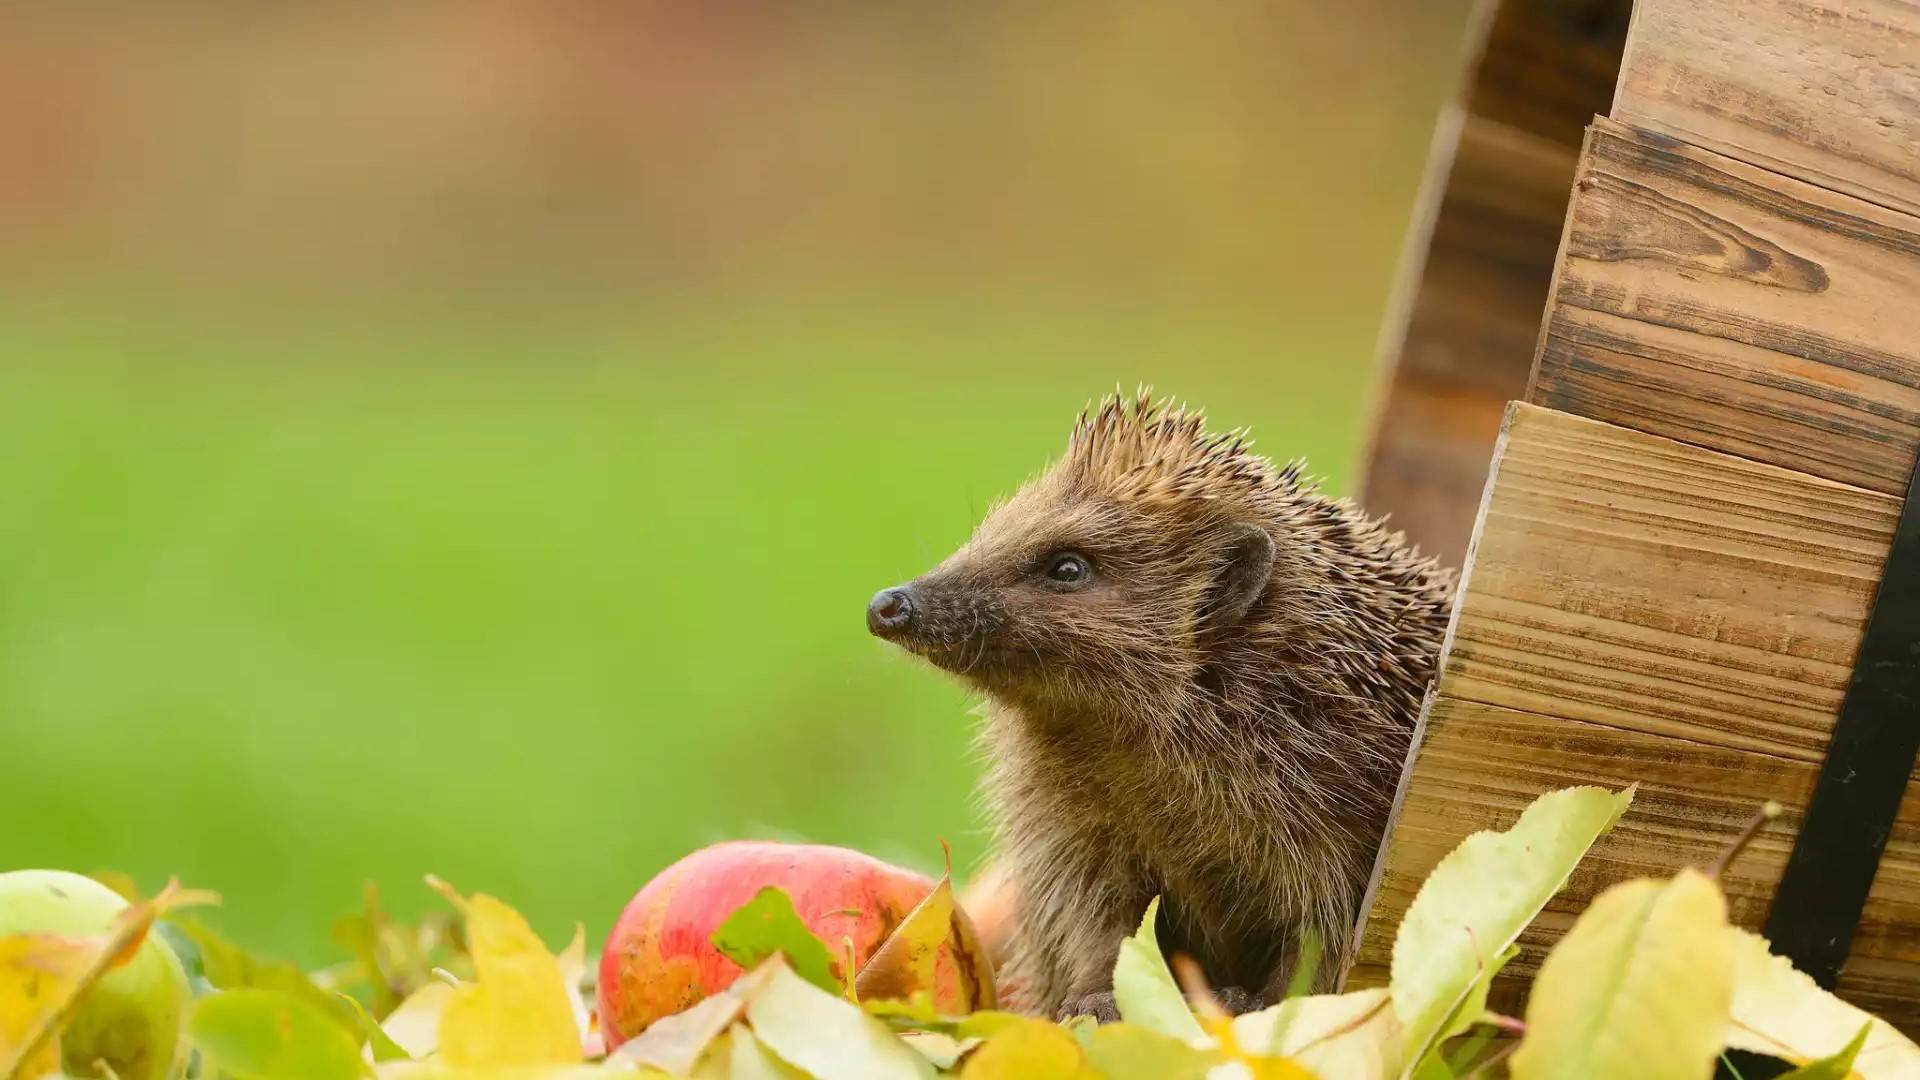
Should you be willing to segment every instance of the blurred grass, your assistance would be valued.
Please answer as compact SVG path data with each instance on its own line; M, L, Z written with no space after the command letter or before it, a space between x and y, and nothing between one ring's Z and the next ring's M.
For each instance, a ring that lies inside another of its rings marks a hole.
M380 320L351 331L177 324L153 315L22 304L0 320L0 492L0 702L9 802L0 820L0 864L127 869L150 889L172 873L228 896L217 921L249 943L315 962L332 955L325 928L375 878L402 912L425 906L424 871L509 899L555 941L576 918L601 935L631 891L680 853L727 836L780 835L843 843L931 869L946 837L962 869L981 854L967 699L957 687L867 638L860 612L872 590L916 573L962 540L983 508L1049 459L1086 398L1142 379L1209 408L1220 425L1251 424L1269 454L1303 455L1342 489L1365 411L1372 312L1305 326L1246 311L1176 323L1106 311L975 312L888 302L761 309L744 306L514 321L512 331L448 319Z

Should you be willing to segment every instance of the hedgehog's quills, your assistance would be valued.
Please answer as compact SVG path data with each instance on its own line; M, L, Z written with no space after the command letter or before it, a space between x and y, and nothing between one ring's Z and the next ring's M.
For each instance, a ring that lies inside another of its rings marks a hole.
M1200 414L1140 395L1129 403L1117 395L1081 416L1062 460L988 515L968 544L923 577L873 598L869 627L984 691L989 703L983 738L992 763L986 786L1000 861L1017 890L1018 932L1002 981L1020 987L1020 1007L1049 1016L1109 989L1118 942L1134 929L1150 897L1162 894L1162 948L1193 955L1215 985L1243 987L1270 1000L1283 988L1302 941L1318 942L1322 986L1343 968L1363 891L1447 618L1453 577L1347 502L1323 496L1294 463L1280 469L1251 451L1242 433L1208 435Z

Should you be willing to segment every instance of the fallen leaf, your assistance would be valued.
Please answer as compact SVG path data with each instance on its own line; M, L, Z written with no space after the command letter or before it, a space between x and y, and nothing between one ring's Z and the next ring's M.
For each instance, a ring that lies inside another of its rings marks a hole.
M354 1080L367 1072L354 1037L331 1015L299 995L278 990L240 989L214 992L196 1002L186 1027L190 1041L220 1072L247 1080Z
M441 1022L448 1003L453 999L455 987L445 982L432 982L424 985L401 1001L380 1024L384 1033L408 1054L417 1059L428 1057L437 1051Z
M1203 1041L1205 1033L1176 983L1158 946L1155 925L1159 903L1157 896L1149 903L1137 932L1122 941L1114 969L1113 990L1115 1001L1122 1018L1149 1030L1191 1042Z
M587 978L586 935L584 924L576 923L575 932L569 943L556 958L571 1009L582 1044L583 1054L587 1056L599 1056L600 1051L590 1047L598 1044L598 1034L594 1031L592 1010L587 1000L586 982Z
M727 1080L806 1080L806 1074L781 1060L763 1045L750 1028L743 1024L736 1024L729 1034L725 1059Z
M897 1029L934 1031L962 1038L976 1037L985 1038L1004 1028L1026 1022L1030 1018L1014 1013L995 1010L981 1010L957 1017L940 1015L932 1004L930 996L923 991L918 991L908 1000L877 999L860 1003L863 1010ZM1091 1017L1075 1018L1093 1024ZM1074 1027L1074 1020L1063 1026Z
M0 1077L34 1077L61 1071L59 1032L66 1015L90 981L87 974L102 950L99 939L66 937L45 932L0 937Z
M1866 1026L1870 1032L1851 1069L1866 1080L1920 1080L1920 1049L1892 1026L1839 999L1792 966L1787 958L1772 954L1766 939L1737 927L1725 931L1731 953L1734 985L1730 1019L1723 1039L1728 1047L1770 1055L1799 1066L1838 1053L1852 1034Z
M713 1041L736 1023L744 1013L744 1002L727 991L721 991L678 1013L657 1020L637 1036L621 1045L608 1059L612 1063L651 1066L676 1074L690 1073L707 1052Z
M760 890L713 931L710 939L715 948L744 969L755 968L776 952L784 956L790 969L813 985L837 994L843 991L844 985L833 969L833 962L826 946L798 916L787 893L778 887L768 886Z
M835 994L822 989L794 974L778 955L735 982L731 990L745 1001L747 1019L759 1041L783 1060L823 1080L890 1080L934 1076L928 1061L894 1035L887 1026Z
M1443 1040L1434 1042L1413 1068L1414 1080L1436 1080L1453 1075L1444 1055L1453 1036L1462 1033L1485 1014L1494 979L1519 952L1518 945L1510 945L1477 974L1466 996L1450 1015L1446 1029L1448 1033Z
M1529 993L1524 1036L1509 1062L1514 1080L1568 1080L1629 1075L1647 1080L1699 1080L1710 1075L1721 1048L1732 998L1732 958L1726 931L1726 904L1716 881L1690 867L1666 881L1641 879L1618 884L1599 895L1545 959Z
M939 1070L951 1069L963 1055L981 1043L979 1038L962 1038L936 1031L909 1031L899 1033L900 1038Z
M994 1007L995 997L991 968L971 934L966 933L954 899L950 876L944 876L871 956L855 977L854 989L859 999L908 997L917 990L930 991L937 985L941 946L950 944L965 1000L977 1009ZM961 955L971 948L977 955Z
M363 890L364 911L336 919L330 930L331 938L348 953L359 967L361 978L371 989L374 1013L383 1017L397 1007L403 995L395 985L382 956L380 935L382 914L379 910L376 889L370 882Z
M1853 1070L1853 1065L1871 1033L1871 1024L1864 1024L1852 1040L1835 1054L1804 1064L1781 1076L1778 1080L1847 1080L1860 1075Z
M336 995L354 1014L354 1028L373 1060L379 1062L411 1059L412 1055L394 1040L389 1035L357 999L343 993Z
M1405 1034L1385 987L1335 995L1315 995L1288 999L1279 1005L1236 1018L1232 1025L1235 1038L1241 1046L1263 1047L1268 1055L1288 1058L1320 1076L1342 1080L1368 1080L1398 1076L1405 1064Z
M516 910L485 894L475 893L469 900L438 881L433 883L466 915L467 934L477 981L460 985L444 1009L438 1036L438 1056L447 1065L531 1065L576 1063L582 1059L581 1039L559 963Z
M1057 1025L1037 1020L1028 1020L1020 1024L1007 1027L988 1039L966 1057L960 1075L967 1080L1099 1080L1102 1074L1088 1060L1087 1055L1073 1035Z
M382 906L378 888L370 883L364 887L362 910L335 920L331 928L331 938L353 958L351 981L369 987L372 1015L383 1020L406 996L435 981L434 969L443 967L466 979L473 974L454 932L457 921L452 913L436 910L424 915L416 925L397 922Z
M437 1062L397 1062L379 1066L375 1071L378 1080L679 1080L657 1069L634 1067L611 1067L599 1065L502 1066L494 1067L453 1066Z
M1087 1059L1100 1074L1118 1080L1159 1080L1203 1080L1217 1061L1217 1057L1182 1040L1128 1023L1111 1023L1091 1027L1084 1045Z
M130 903L136 903L143 898L133 877L121 871L109 870L97 870L86 875L94 880L106 886Z
M1466 1008L1489 980L1501 957L1550 898L1562 888L1588 847L1611 828L1632 801L1633 787L1616 794L1597 787L1574 787L1548 793L1535 800L1506 832L1481 831L1466 838L1433 869L1404 915L1392 951L1390 992L1396 1014L1405 1028L1409 1061L1422 1062L1436 1045L1471 1026L1479 1012Z
M331 1016L344 1027L357 1028L356 1007L347 1004L341 996L321 988L303 971L291 962L260 957L238 946L199 920L185 918L170 920L171 924L190 940L198 953L202 975L213 988L220 990L255 989L277 990L302 998Z

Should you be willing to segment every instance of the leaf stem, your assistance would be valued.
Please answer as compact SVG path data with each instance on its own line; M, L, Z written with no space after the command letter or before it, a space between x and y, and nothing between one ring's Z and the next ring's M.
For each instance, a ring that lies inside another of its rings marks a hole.
M1178 983L1198 1015L1205 1019L1219 1020L1226 1019L1227 1015L1215 996L1200 965L1191 957L1183 953L1176 953L1169 958L1169 965Z
M1719 879L1766 823L1779 817L1783 812L1782 804L1773 800L1767 800L1730 843L1706 870L1708 877Z
M1517 1036L1524 1035L1527 1029L1525 1022L1517 1018L1489 1011L1483 1015L1483 1020L1497 1028L1504 1033Z

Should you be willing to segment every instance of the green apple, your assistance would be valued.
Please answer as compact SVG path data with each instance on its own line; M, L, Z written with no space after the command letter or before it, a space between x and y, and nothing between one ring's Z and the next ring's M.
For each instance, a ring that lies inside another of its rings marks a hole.
M108 972L84 995L62 1038L63 1068L74 1077L104 1076L94 1065L103 1060L121 1080L165 1080L174 1073L180 1046L181 1019L190 993L179 959L158 935L149 934L131 961ZM83 875L53 870L21 870L0 874L0 936L36 931L89 937L104 933L127 902L111 889Z

